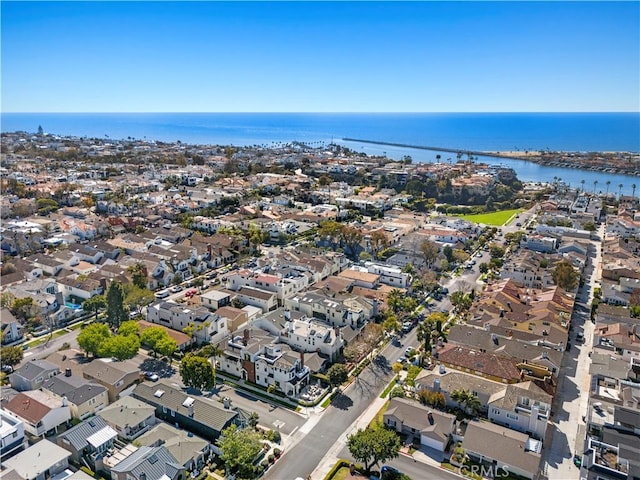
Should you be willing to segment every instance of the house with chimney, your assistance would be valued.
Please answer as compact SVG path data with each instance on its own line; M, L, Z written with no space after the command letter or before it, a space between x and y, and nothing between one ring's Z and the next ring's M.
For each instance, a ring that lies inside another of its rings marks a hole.
M189 472L196 470L201 471L211 451L211 446L210 442L193 434L192 432L176 428L172 424L164 423L158 423L149 431L138 438L136 442L142 446L156 447L164 446L177 461L181 465Z
M0 311L0 326L2 333L1 337L3 345L9 345L19 341L23 338L23 334L24 328L7 308L2 308Z
M387 408L383 415L383 421L384 425L417 441L422 446L427 447L443 455L449 442L456 430L456 416L436 410L409 399L396 397L391 399Z
M72 376L70 368L67 368L64 375L58 375L44 382L41 389L52 396L61 400L65 400L69 406L72 418L81 420L95 414L104 408L109 404L108 393L106 386L95 383L87 382L83 377Z
M132 393L132 399L145 404L151 408L159 419L213 442L218 438L223 430L233 424L242 425L245 420L245 413L235 409L231 409L229 403L222 404L200 396L190 396L182 390L176 388L164 381L155 383L142 383L137 386Z
M304 352L294 352L287 344L277 342L277 337L259 328L245 328L225 342L218 345L224 352L218 359L217 365L220 370L249 381L261 385L266 388L273 386L277 390L291 397L297 397L309 382L310 376L310 368L304 365Z

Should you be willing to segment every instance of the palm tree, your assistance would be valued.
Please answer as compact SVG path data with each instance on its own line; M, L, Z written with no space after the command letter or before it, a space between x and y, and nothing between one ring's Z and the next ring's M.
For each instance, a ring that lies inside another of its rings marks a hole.
M632 196L635 197L636 184L634 184L636 183L632 184Z
M473 416L477 415L482 406L482 404L476 395L470 394L467 398L465 404L465 409L469 414Z
M581 181L582 187L582 191L584 191L584 187L585 181L583 178Z
M462 405L465 404L466 401L470 393L468 390L464 389L460 388L462 389L456 389L451 392L450 396L451 400L455 401L458 405L459 408L462 409Z
M596 187L598 183L598 180L594 180L593 185L594 183L594 188L593 192L595 195L596 189Z
M608 197L608 193L609 187L611 183L610 179L609 181L608 179L606 182L606 194Z
M621 191L624 185L621 183L618 185L619 189L619 199L621 196Z

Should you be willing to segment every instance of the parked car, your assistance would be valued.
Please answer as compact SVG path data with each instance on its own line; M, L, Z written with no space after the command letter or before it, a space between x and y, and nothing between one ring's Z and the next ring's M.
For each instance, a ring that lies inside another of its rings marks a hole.
M172 293L176 293L182 291L183 287L179 285L176 285L172 287L171 286L170 290Z
M159 376L156 373L147 371L144 375L146 379L151 381L155 382L159 380Z
M169 296L170 294L170 293L167 289L160 291L155 293L154 296L159 299L163 299Z

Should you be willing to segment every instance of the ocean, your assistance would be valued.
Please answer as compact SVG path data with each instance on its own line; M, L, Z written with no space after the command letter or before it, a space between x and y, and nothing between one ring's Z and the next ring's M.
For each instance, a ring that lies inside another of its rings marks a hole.
M382 113L378 114L322 113L95 113L70 114L49 113L1 113L1 132L24 131L35 132L41 124L45 132L53 134L119 139L131 138L195 144L235 145L273 145L295 141L320 146L335 142L369 154L385 154L393 159L409 155L417 162L435 162L437 152L341 141L346 137L405 144L441 147L459 150L494 151L532 150L579 151L625 151L640 152L640 113ZM552 181L557 176L575 188L584 180L587 189L596 179L601 189L609 180L617 193L619 184L623 184L623 193L631 192L631 183L640 183L640 178L632 176L537 165L527 161L500 159L496 161L514 167L520 179L528 181ZM442 162L452 155L442 154Z

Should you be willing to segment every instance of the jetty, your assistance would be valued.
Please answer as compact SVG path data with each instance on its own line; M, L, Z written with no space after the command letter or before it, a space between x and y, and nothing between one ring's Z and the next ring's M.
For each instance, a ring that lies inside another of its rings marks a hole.
M462 155L491 157L515 159L520 160L526 160L529 159L525 156L512 155L502 152L494 152L478 151L466 149L458 149L441 147L406 144L371 140L343 137L343 141L363 143L376 145L415 149L432 151L458 154Z

